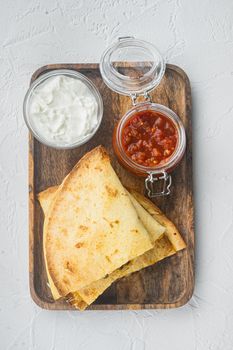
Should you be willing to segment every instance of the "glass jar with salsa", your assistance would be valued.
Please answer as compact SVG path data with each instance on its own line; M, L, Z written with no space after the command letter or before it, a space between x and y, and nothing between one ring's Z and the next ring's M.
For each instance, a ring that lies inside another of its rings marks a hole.
M106 50L101 59L100 70L104 81L111 89L117 92L131 97L133 106L119 121L114 130L113 139L113 146L119 161L126 169L139 176L146 177L145 184L149 196L152 197L170 194L171 181L171 177L170 173L179 163L184 153L186 144L186 140L184 127L179 117L170 109L165 106L154 103L153 104L148 93L159 84L164 74L165 68L165 63L157 49L149 43L135 39L131 37L120 38L117 43ZM158 181L163 181L162 190L157 191L155 184ZM144 96L146 101L137 103L137 96Z

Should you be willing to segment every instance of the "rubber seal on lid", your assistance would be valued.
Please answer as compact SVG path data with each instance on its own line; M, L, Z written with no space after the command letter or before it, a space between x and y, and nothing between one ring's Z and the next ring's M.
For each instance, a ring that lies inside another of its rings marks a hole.
M100 65L100 71L104 81L109 88L118 93L126 95L142 95L156 87L160 83L165 71L165 63L161 55L155 46L147 42L130 37L126 37L122 38L119 38L118 41L105 50L101 58Z

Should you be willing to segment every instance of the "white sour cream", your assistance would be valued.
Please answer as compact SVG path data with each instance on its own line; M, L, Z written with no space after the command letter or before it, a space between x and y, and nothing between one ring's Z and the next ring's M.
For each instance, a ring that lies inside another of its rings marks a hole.
M58 75L60 76L51 77L46 80L35 88L30 99L29 108L29 112L30 122L35 132L45 140L55 145L67 145L78 142L91 133L96 127L98 123L98 105L95 97L89 88L81 80L63 75Z

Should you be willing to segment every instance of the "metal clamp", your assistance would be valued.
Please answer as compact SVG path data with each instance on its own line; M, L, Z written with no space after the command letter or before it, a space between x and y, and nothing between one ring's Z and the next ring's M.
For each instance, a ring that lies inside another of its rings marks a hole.
M162 196L169 195L171 191L170 189L172 182L172 180L171 175L167 174L165 171L159 174L155 172L150 172L148 176L145 181L145 185L147 192L148 196L151 198L159 196ZM156 191L154 187L154 184L159 181L163 181L163 184L162 191Z
M152 103L152 98L148 92L147 91L143 94L143 98L144 97L146 102L148 102ZM137 99L139 95L137 94L131 94L130 96L132 101L132 105L135 106L137 103Z
M147 90L144 94L144 96L145 100L151 103L152 103L152 98Z

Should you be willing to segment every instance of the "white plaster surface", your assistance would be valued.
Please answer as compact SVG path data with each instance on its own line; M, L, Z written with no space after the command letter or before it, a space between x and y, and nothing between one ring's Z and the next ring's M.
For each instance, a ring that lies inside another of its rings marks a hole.
M89 0L0 0L0 7L0 219L0 350L26 349L35 350L106 350L233 350L233 344L233 133L233 0ZM192 87L193 107L194 165L196 211L196 285L193 299L185 306L177 310L100 312L53 312L42 310L34 304L29 295L28 276L28 229L27 176L28 132L22 119L22 101L32 73L39 67L47 63L64 62L97 62L104 48L117 36L132 35L156 43L169 62L181 66L189 75Z

